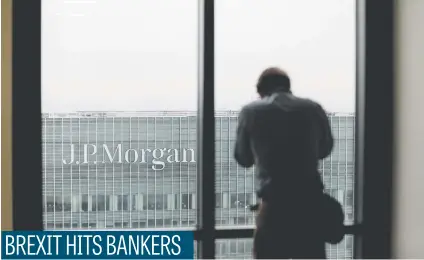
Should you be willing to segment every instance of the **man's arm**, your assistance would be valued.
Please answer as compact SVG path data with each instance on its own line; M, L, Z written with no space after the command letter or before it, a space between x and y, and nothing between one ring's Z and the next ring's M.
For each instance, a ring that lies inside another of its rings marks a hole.
M237 162L242 166L247 168L252 166L254 164L254 160L252 151L250 143L250 139L248 119L249 115L246 110L247 109L242 109L239 115L238 121L237 134L234 152L234 156Z
M334 142L330 124L326 113L322 107L318 105L318 118L321 134L319 142L318 153L319 159L323 159L330 155L333 148Z

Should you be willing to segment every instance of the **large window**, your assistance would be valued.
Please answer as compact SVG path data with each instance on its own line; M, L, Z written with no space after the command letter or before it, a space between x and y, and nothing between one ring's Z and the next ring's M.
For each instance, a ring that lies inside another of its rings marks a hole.
M249 220L254 217L247 206L255 203L254 169L245 169L236 164L233 158L233 152L238 115L237 111L245 104L259 98L255 86L260 73L267 67L277 66L287 71L292 81L292 90L295 95L312 99L320 103L328 113L335 144L331 155L320 163L319 170L327 191L344 205L346 224L353 224L354 203L353 198L354 186L355 96L355 1L324 0L320 1L308 0L285 1L277 0L256 1L252 0L216 0L215 19L215 58L215 89L216 111L222 115L216 122L216 188L223 193L217 197L216 225L230 227L253 225ZM231 258L251 251L251 245L242 240L220 240L216 250ZM327 254L331 258L353 258L352 236L335 246L328 246Z
M132 229L172 227L195 229L199 215L198 167L196 98L198 79L198 25L199 0L124 0L87 1L43 0L42 5L42 131L43 163L43 221L45 229ZM288 71L293 80L293 93L317 100L327 109L335 139L335 146L331 156L320 162L321 175L328 192L345 206L346 224L353 224L355 118L354 111L355 98L354 81L355 48L354 0L236 0L232 1L216 0L215 5L215 158L215 226L219 229L253 229L254 217L248 206L256 203L254 168L244 169L233 160L233 152L239 110L246 103L256 99L255 84L260 72L268 66L280 66ZM252 240L248 238L220 239L216 241L216 255L222 258L250 258L252 249ZM353 241L351 236L337 246L328 247L329 256L336 258L352 258Z
M197 42L197 0L189 0L182 3L170 0L150 1L128 0L86 1L42 0L42 118L44 229L123 229L169 227L194 227L196 222L196 185L197 179L196 142Z

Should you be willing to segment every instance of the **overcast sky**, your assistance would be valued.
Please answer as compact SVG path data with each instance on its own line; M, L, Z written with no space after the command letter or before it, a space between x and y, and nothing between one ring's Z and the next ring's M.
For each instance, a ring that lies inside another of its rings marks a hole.
M44 0L42 24L42 92L43 112L67 112L93 110L113 111L158 110L195 110L197 103L197 0ZM320 102L330 112L353 112L355 101L355 20L354 0L216 0L215 22L216 56L215 64L216 80L216 110L239 110L243 104L257 98L255 83L260 72L268 66L278 66L288 71L292 78L294 94L310 98Z

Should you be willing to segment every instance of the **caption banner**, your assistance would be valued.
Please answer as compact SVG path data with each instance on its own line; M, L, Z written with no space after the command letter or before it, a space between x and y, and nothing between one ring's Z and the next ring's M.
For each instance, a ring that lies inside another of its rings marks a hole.
M2 259L103 259L107 258L118 259L193 259L194 249L194 238L192 232L184 231L179 232L153 231L131 231L127 232L117 231L80 231L76 232L72 231L57 232L59 231L25 232L18 231L6 232L2 232Z

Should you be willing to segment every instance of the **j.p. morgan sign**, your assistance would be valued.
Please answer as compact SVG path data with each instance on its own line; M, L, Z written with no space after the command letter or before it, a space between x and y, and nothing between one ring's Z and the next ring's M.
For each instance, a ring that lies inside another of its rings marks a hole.
M71 144L69 157L62 159L63 164L87 164L122 163L152 163L152 170L164 170L166 163L195 163L195 154L194 149L180 148L181 149L169 148L141 149L122 149L122 144L119 144L114 147L110 147L105 144L100 145L90 144L82 144L83 148L81 151L77 151L74 144Z

